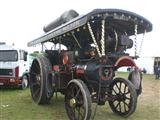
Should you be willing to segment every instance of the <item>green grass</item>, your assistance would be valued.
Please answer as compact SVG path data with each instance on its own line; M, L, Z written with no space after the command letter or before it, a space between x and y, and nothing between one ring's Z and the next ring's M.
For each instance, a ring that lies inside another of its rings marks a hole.
M57 99L54 94L50 104L48 105L38 105L33 102L31 98L30 91L29 89L24 90L12 89L1 89L0 94L0 120L68 120L65 109L64 104L64 96L59 94ZM134 114L127 118L123 118L114 114L110 109L110 108L107 102L106 101L106 105L102 106L98 106L97 111L95 118L95 120L160 120L160 80L155 80L153 75L144 75L143 78L143 93L139 96L138 101L137 108ZM120 74L116 74L119 76L126 77L126 73L122 73ZM92 114L95 108L95 105L92 105Z

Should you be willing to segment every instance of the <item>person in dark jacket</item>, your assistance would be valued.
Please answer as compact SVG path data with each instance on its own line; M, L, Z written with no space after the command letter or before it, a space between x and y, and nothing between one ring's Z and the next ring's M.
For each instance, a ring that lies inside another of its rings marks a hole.
M155 75L155 79L159 79L159 77L160 73L159 75L160 70L160 66L159 65L155 65L154 69Z

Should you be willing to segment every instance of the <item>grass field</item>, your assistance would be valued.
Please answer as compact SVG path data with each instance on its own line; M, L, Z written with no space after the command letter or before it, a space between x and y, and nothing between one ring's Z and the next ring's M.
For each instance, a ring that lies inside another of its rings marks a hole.
M40 105L40 106L34 103L31 98L30 91L29 89L24 90L10 89L4 89L4 88L0 90L0 120L68 120L64 106L64 96L60 95L59 94L57 99L55 96L52 99L50 104L48 105ZM155 80L153 75L144 75L143 78L143 93L139 96L138 101L137 108L134 114L127 118L123 118L114 114L110 109L108 104L106 101L106 105L102 106L98 106L96 115L94 120L160 120L160 80ZM94 112L95 106L96 105L92 105L92 109ZM121 73L120 76L125 76L127 75Z

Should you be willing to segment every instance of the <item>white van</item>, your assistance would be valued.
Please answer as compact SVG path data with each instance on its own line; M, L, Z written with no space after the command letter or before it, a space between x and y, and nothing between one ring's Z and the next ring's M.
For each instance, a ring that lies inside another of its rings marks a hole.
M0 86L13 86L18 87L22 89L26 88L28 85L29 73L28 75L29 69L29 65L27 59L27 52L23 50L14 48L14 46L10 46L5 44L4 42L0 42Z

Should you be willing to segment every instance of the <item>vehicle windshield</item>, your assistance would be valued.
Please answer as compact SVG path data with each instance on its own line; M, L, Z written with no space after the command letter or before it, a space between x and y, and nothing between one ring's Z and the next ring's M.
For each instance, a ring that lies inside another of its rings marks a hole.
M0 61L17 61L18 59L18 54L16 50L0 50Z

